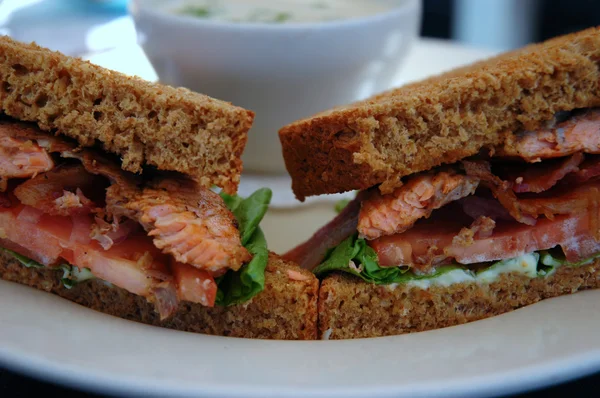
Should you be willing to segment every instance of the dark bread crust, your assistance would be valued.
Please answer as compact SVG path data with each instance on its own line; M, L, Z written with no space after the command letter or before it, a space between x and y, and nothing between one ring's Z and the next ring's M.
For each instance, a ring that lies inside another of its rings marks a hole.
M190 175L207 187L216 185L233 194L237 189L242 169L241 156L247 140L247 133L253 123L254 113L219 100L184 89L152 83L99 67L90 63L42 48L34 44L23 44L6 37L0 37L0 107L4 113L22 121L35 122L44 130L60 133L75 139L83 146L90 146L99 142L105 150L121 156L123 169L139 173L146 164L165 170L175 171Z
M319 300L319 339L326 333L330 339L343 339L385 336L424 331L462 324L498 315L550 298L600 287L600 259L591 264L574 268L560 267L551 277L531 279L521 274L504 274L496 281L487 286L474 283L462 283L444 287L431 287L426 290L416 287L398 286L394 289L365 283L357 278L338 274L327 277L322 282Z
M292 187L298 199L303 200L307 196L365 189L378 184L384 184L383 190L397 185L401 177L456 161L501 144L512 134L521 130L538 128L560 111L600 106L600 28L593 28L534 45L387 92L357 103L333 109L283 127L279 133L287 169L293 180Z
M250 302L225 308L221 307L207 308L199 304L183 303L177 313L167 321L161 322L153 306L143 298L98 280L90 280L77 285L70 290L65 288L60 281L61 271L25 268L11 256L0 251L0 278L26 285L49 292L84 306L107 314L142 323L184 331L215 335L247 338L270 339L311 340L316 338L317 314L318 280L309 272L272 254L267 268L265 290L255 297ZM287 270L292 270L307 278L301 281L291 279L288 275Z

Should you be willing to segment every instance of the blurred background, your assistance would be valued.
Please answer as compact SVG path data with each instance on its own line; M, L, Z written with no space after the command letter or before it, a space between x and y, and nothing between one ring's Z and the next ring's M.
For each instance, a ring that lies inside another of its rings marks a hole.
M600 24L600 1L594 0L424 0L423 7L424 11L421 35L428 38L447 39L473 46L499 50L506 50L561 34ZM5 0L0 2L0 26L3 33L25 41L36 41L42 45L73 55L80 55L103 51L136 42L133 24L127 14L127 0Z
M559 35L580 30L589 27L600 25L600 1L594 0L425 0L422 36L438 38L450 39L470 45L480 46L500 50L507 50L533 42L541 41Z

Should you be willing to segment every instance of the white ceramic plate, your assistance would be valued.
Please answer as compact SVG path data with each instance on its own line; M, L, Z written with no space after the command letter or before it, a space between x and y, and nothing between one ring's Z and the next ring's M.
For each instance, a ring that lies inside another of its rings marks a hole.
M205 336L168 330L129 322L94 312L39 291L0 281L0 363L48 380L98 392L161 396L228 397L343 397L496 396L565 381L600 369L600 343L596 337L600 326L600 291L590 291L546 301L505 315L461 326L409 335L361 340L296 342L251 340Z
M461 326L404 336L345 341L281 342L222 338L167 330L126 321L89 310L48 294L18 285L0 281L0 363L12 369L69 386L107 393L166 396L227 397L350 397L486 396L507 394L561 382L600 370L600 341L596 338L600 325L600 291L591 291L546 301L505 315ZM335 214L330 201L312 202L300 208L272 209L262 223L272 249L281 252L307 237ZM405 69L405 80L412 80L491 54L428 41L417 45ZM123 55L136 52L120 50L97 58L98 63L117 69L131 68L132 60ZM137 74L151 76L146 68Z

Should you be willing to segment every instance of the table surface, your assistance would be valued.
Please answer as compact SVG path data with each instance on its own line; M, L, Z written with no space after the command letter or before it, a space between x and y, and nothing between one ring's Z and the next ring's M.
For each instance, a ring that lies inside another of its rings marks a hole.
M35 396L43 394L50 397L54 395L64 398L79 397L102 397L101 395L91 394L43 382L17 374L0 367L0 397L22 397ZM600 382L600 372L591 376L581 378L571 382L552 387L511 396L515 398L538 398L570 396L580 397L593 396L593 391L596 391Z

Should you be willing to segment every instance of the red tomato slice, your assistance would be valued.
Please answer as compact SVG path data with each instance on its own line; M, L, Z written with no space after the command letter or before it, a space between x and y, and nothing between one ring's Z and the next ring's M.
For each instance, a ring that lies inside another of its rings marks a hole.
M206 271L194 267L190 265L177 262L172 267L178 296L180 300L201 303L202 305L212 307L215 301L217 292L217 286L212 275Z
M512 222L498 224L489 238L475 239L473 245L465 246L451 245L445 250L448 256L456 259L459 263L468 264L506 259L537 251L550 249L557 246L561 247L566 256L567 260L575 262L581 259L589 257L600 252L600 241L596 242L591 229L590 216L589 212L584 212L571 215L556 216L554 220L541 219L533 226Z
M136 294L146 296L150 296L153 280L139 261L134 261L119 255L119 251L128 253L127 240L121 244L124 246L114 251L104 251L100 245L85 236L72 236L74 229L74 224L72 217L41 215L37 223L23 218L19 219L19 213L30 211L27 206L19 205L9 210L0 209L0 228L3 232L3 237L21 246L29 252L22 255L35 254L34 259L46 265L53 265L60 263L63 259L79 267L89 268L96 277L103 279ZM157 261L153 263L151 268L162 268L166 266ZM157 250L150 244L145 248L157 253ZM87 218L91 226L91 218L87 216L81 216ZM79 234L84 233L85 229L80 229ZM81 243L86 241L90 243Z
M123 241L114 245L108 250L104 250L97 242L90 239L89 234L92 218L88 215L72 217L46 215L28 206L18 205L11 208L0 207L0 246L6 247L45 265L51 266L66 261L79 267L89 268L95 276L135 294L147 297L153 296L155 287L161 282L173 280L170 267L171 259L154 246L151 239L143 231L129 236ZM187 265L182 264L175 266L178 295L181 300L196 302L208 306L214 305L217 287L213 277L207 272L201 271Z
M469 246L453 244L453 239L466 224L458 219L432 218L428 222L419 224L405 233L384 237L370 242L371 247L377 252L381 266L410 265L422 271L430 270L435 263L448 262L453 259L462 264L469 264L507 259L536 251L550 249L557 246L561 247L569 261L576 261L600 252L600 242L593 238L596 234L592 215L589 211L570 215L556 216L553 220L541 219L532 226L513 221L498 221L490 237L475 238Z

